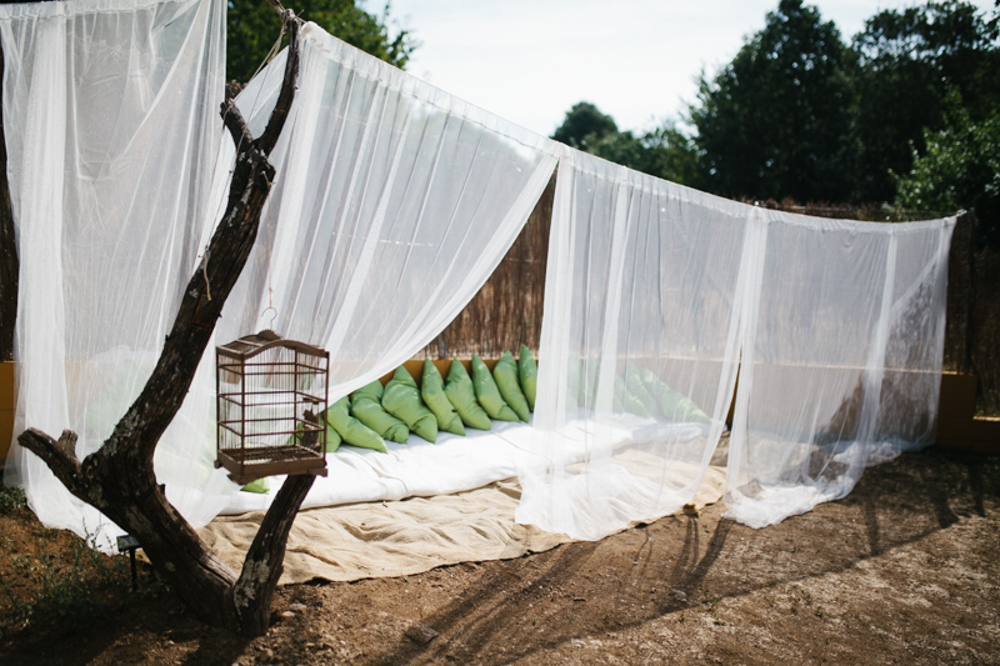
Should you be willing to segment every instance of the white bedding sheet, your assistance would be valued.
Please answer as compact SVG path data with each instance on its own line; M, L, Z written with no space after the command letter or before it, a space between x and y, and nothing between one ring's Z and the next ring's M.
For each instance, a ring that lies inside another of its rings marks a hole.
M531 453L533 440L540 434L528 423L494 421L491 431L468 429L465 437L443 432L439 433L436 443L431 443L412 433L406 443L386 442L388 453L342 445L337 452L327 455L327 477L318 477L303 504L303 509L359 503L451 494L479 488L495 482L516 477L520 468L540 459ZM271 490L268 494L244 492L236 493L221 514L234 515L267 509L284 478L279 476L267 479ZM612 445L640 436L649 437L647 420L637 418L629 422L619 419L601 426L601 438L609 438ZM567 425L564 440L572 445L563 454L572 460L585 455L587 437L581 421ZM673 437L695 437L704 434L705 428L699 424L679 424L671 427ZM659 436L667 435L661 426Z

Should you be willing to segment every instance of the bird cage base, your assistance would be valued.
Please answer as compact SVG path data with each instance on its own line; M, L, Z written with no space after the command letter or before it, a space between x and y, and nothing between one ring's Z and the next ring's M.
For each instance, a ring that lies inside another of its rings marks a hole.
M278 475L293 475L310 474L327 477L327 470L325 456L312 449L299 446L276 446L242 450L236 449L220 452L215 467L225 467L229 472L230 479L242 486L264 477Z

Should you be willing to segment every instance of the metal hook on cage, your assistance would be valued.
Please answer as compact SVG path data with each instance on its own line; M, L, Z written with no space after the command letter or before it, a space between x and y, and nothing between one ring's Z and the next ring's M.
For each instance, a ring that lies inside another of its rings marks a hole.
M266 330L273 330L273 324L276 319L277 315L277 311L274 307L269 305L261 314L261 320L267 315L268 311L271 311L272 315L269 324L266 328Z

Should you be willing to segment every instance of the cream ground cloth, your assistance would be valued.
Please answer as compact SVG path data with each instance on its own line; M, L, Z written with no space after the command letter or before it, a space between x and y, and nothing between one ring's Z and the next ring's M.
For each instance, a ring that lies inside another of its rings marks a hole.
M514 513L520 498L520 488L515 478L455 494L346 505L300 511L290 533L281 584L300 583L315 579L342 581L416 574L441 566L463 562L516 558L528 553L541 552L571 540L567 537L550 533L514 522ZM254 512L243 515L219 517L198 532L226 565L239 572L245 553L258 530L263 512ZM725 484L725 468L708 467L693 503L699 509L722 498Z

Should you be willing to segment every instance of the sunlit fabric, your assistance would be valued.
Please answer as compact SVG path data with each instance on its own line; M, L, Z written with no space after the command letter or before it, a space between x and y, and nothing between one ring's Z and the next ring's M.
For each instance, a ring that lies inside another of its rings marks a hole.
M955 218L895 225L809 218L732 202L648 177L569 149L560 162L550 244L533 453L520 474L524 489L517 519L578 538L595 539L633 523L673 512L690 502L717 445L739 376L734 423L728 454L728 515L751 526L765 526L849 493L866 466L933 442L943 344L947 255Z
M330 399L338 398L390 371L432 341L480 289L519 233L557 166L534 423L505 428L505 452L474 455L475 469L462 467L462 457L415 459L391 479L374 454L345 455L329 467L384 482L395 499L416 488L468 488L462 477L493 480L517 470L523 489L518 520L587 540L676 511L692 501L723 434L735 395L726 499L731 516L754 527L769 524L850 492L865 466L933 441L942 358L947 257L954 218L907 224L875 224L808 218L735 203L631 171L534 135L387 65L306 23L295 102L271 159L276 174L256 245L220 319L215 338L222 343L265 328L330 350ZM223 210L234 151L218 113L223 91L225 4L216 0L154 2L90 1L0 6L0 31L5 57L3 108L21 272L16 342L19 381L16 432L34 426L56 437L66 427L77 432L80 458L104 442L149 377L181 298ZM156 477L188 521L201 526L228 506L238 487L215 467L215 357L205 356L185 403L156 450ZM94 511L71 497L38 458L14 445L5 480L22 485L42 522L108 541L119 533ZM255 78L237 100L255 135L262 131L280 88L285 56L278 57ZM333 478L322 491L349 502ZM496 453L497 470L483 467Z
M555 168L557 145L455 98L333 38L312 23L302 29L303 50L297 95L292 112L271 160L278 172L264 216L260 240L219 327L220 340L269 326L283 336L323 345L331 354L331 395L340 396L391 370L430 342L477 293L520 232ZM274 61L240 97L240 104L259 127L276 100L284 58Z
M955 219L897 224L878 224L806 218L768 210L759 229L752 305L745 308L746 318L741 342L742 364L729 456L729 488L726 500L732 517L757 528L809 510L817 503L841 498L852 490L865 467L934 442L944 336L947 259Z
M81 459L108 437L151 373L187 281L196 266L199 240L207 223L210 186L222 128L218 110L223 96L225 59L223 2L204 0L163 2L94 1L0 5L0 33L5 58L3 108L10 185L20 260L20 272L15 350L19 370L15 433L32 426L57 437L66 427L78 433L77 454ZM178 418L164 437L157 453L157 471L172 500L193 513L211 513L213 488L229 483L215 472L202 444L213 429L203 416L197 423ZM23 484L31 507L43 522L107 541L117 534L96 511L71 496L40 459L14 445L6 469L7 481Z
M529 465L521 475L524 490L517 519L580 538L598 538L640 519L648 519L676 511L691 500L720 437L731 398L738 350L736 335L741 274L748 216L756 210L628 170L572 150L560 162L552 222L535 423L538 463Z

